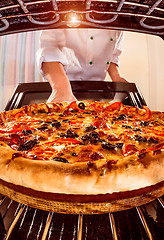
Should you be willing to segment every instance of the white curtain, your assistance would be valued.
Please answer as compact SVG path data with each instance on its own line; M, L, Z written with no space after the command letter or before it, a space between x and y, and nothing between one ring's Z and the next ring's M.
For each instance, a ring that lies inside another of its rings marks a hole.
M2 36L0 38L0 95L1 99L0 104L0 110L2 112L14 89L18 83L31 82L36 82L41 81L39 72L36 65L36 52L39 46L39 37L40 31L33 32L27 32Z

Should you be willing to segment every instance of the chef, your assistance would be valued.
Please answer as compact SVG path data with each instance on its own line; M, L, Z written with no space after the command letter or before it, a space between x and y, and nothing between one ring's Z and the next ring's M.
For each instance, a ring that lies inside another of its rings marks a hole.
M52 88L52 92L47 102L64 101L72 102L76 100L75 96L73 95L69 80L77 80L81 81L85 80L96 81L104 81L107 73L108 72L113 82L127 82L121 75L119 71L119 59L121 52L121 48L124 32L116 30L92 29L76 29L55 29L42 31L40 37L40 48L37 53L37 59L41 73L44 79L49 81Z

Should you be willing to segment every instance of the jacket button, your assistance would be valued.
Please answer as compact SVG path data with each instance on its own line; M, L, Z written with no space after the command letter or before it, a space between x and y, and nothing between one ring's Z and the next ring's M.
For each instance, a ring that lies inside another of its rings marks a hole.
M90 63L91 66L93 62L92 61L88 62Z
M109 62L106 63L109 64Z
M93 36L91 36L90 39L93 40Z
M110 38L110 41L113 41L113 38Z

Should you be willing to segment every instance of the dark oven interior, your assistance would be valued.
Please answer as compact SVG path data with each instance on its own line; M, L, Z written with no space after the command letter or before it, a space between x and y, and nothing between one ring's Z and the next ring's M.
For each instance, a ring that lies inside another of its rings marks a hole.
M3 35L11 33L54 28L68 28L69 26L70 15L75 14L78 20L79 27L84 27L114 29L119 29L139 32L153 34L164 38L163 24L164 18L163 14L164 4L163 0L103 0L105 1L97 0L83 0L79 1L71 0L66 1L54 0L1 0L0 5L0 35Z

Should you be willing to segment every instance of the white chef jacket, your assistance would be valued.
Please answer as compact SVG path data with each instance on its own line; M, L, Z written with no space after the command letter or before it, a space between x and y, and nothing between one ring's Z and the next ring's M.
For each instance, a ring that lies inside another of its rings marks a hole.
M39 65L40 70L43 76L45 76L41 69L42 62L61 62L63 65L66 73L69 80L104 80L109 66L110 62L112 62L119 65L119 57L121 53L121 48L124 32L116 30L92 29L84 29L61 29L45 30L41 32L40 39L40 48L37 53L37 61Z

